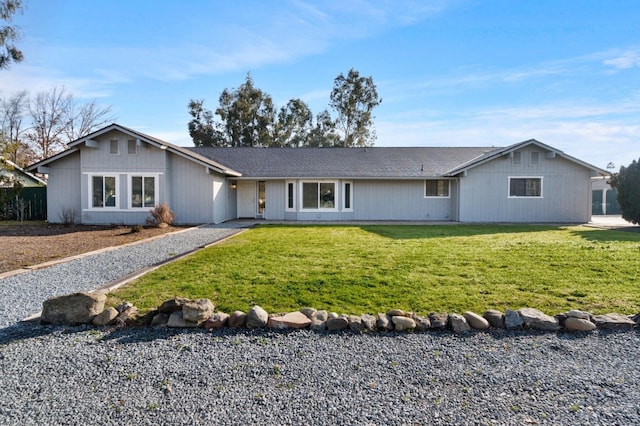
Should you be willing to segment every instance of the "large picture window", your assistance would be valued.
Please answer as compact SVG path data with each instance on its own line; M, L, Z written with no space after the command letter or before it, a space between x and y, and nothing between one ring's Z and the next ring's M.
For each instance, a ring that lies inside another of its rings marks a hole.
M509 197L533 197L542 198L542 178L538 177L509 177Z
M425 183L425 197L449 197L449 190L450 180L426 180Z
M156 191L155 186L156 180L154 176L131 176L131 208L153 208L156 204Z
M336 209L336 204L335 194L336 192L336 182L302 182L302 209Z
M91 181L92 187L91 191L92 197L92 208L113 208L117 207L117 180L115 176L92 176Z

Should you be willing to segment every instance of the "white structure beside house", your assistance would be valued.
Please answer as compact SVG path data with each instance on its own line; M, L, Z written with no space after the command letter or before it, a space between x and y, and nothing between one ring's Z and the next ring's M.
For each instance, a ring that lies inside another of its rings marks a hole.
M113 124L69 144L66 151L32 165L29 170L48 174L49 222L61 222L65 211L72 210L80 222L87 224L141 224L149 216L149 208L165 202L176 214L176 224L217 223L238 218L262 218L272 220L405 220L418 221L582 223L590 221L592 200L591 178L608 173L536 140L529 140L504 148L485 147L447 148L428 147L404 148L379 147L369 148L190 148L179 147L117 124Z

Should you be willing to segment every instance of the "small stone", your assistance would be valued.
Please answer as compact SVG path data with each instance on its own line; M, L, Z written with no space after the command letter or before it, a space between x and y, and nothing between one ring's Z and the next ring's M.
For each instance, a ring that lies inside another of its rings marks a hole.
M326 326L326 321L324 320L320 320L316 318L314 318L311 323L310 326L310 330L318 332L325 331L327 327Z
M376 322L376 326L378 330L383 331L389 331L393 330L393 324L391 321L391 317L384 313L378 313L377 315Z
M472 328L480 330L484 330L488 329L490 325L487 319L475 313L470 311L465 311L463 315L467 322Z
M125 310L119 313L117 317L113 320L113 325L120 327L128 326L138 315L138 309L132 305Z
M215 313L204 322L204 328L208 330L220 329L225 327L228 323L230 317L227 313L220 312Z
M364 326L365 329L369 331L374 331L377 329L376 322L376 317L372 315L368 314L362 314L361 317L361 321Z
M398 316L405 316L405 312L403 310L399 309L389 309L386 314L391 317Z
M602 315L596 315L592 318L598 328L602 329L615 330L629 330L635 327L636 323L632 320L626 316L622 315L618 313L609 313Z
M185 321L200 323L204 321L214 314L214 306L212 302L208 299L197 299L195 300L189 300L185 302L182 307L183 317Z
M167 324L168 327L173 328L193 328L198 327L198 323L193 322L185 321L183 317L183 313L180 309L170 314Z
M41 318L42 322L57 325L65 325L86 324L91 323L94 317L103 311L106 300L106 295L101 293L91 293L81 292L63 296L54 297L44 301Z
M564 314L568 317L577 318L585 320L589 320L591 319L591 315L590 313L578 310L572 310L567 312Z
M116 310L120 313L121 313L134 306L132 303L126 301L116 306Z
M230 316L229 320L228 321L229 327L238 328L240 328L245 327L246 323L247 314L241 311L234 311Z
M150 311L144 314L140 314L136 308L136 311L130 315L126 322L126 326L137 327L144 327L149 326L152 322L153 318L158 314L157 310Z
M313 319L315 319L321 321L326 321L328 318L329 313L325 310L318 310L315 314Z
M413 318L416 323L416 330L421 332L429 330L431 327L431 323L428 317L416 315L414 313Z
M519 329L523 327L524 323L523 319L520 316L517 311L506 309L504 318L505 324L506 329Z
M396 316L398 315L390 317L393 323L396 331L414 330L416 327L415 321L411 318L403 316Z
M326 324L327 330L332 331L343 330L348 328L349 324L348 318L344 317L339 317L335 318L330 316L326 322Z
M268 322L269 316L267 312L264 309L257 305L256 305L248 312L246 320L246 326L249 328L262 328L266 326Z
M452 330L456 333L462 333L467 332L471 330L471 328L464 316L454 313L449 314L449 322Z
M305 308L300 309L300 312L304 314L305 316L311 320L317 314L317 310L313 308L309 307L305 307Z
M596 329L596 324L588 320L575 317L567 317L564 322L564 326L567 330L572 331L590 331Z
M428 316L431 324L431 328L435 330L445 330L448 324L449 316L447 313L429 313Z
M119 313L117 309L112 307L109 307L99 314L92 320L92 324L96 326L105 326L110 324L117 317Z
M294 312L279 316L274 316L269 318L267 325L267 327L271 328L280 329L301 329L310 326L312 321L306 315L301 312Z
M151 324L149 324L153 327L166 327L168 322L169 318L170 315L165 313L157 313L153 318Z
M164 302L158 309L158 313L163 313L170 314L178 310L181 310L183 305L189 299L183 298L175 298Z
M531 329L547 331L556 331L560 329L559 321L555 318L547 315L537 309L529 308L521 308L518 312L526 327Z
M482 315L489 323L493 327L501 329L505 329L505 317L501 311L495 310L488 310Z
M339 317L339 315L335 312L330 312L327 317L327 319L329 319L334 318L334 319Z
M365 326L362 322L362 320L360 316L353 315L348 315L349 326L350 331L361 332L364 330Z

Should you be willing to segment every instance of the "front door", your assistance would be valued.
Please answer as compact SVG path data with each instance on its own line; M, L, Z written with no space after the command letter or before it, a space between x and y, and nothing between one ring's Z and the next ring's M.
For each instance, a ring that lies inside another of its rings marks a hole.
M257 202L256 198L257 194L257 187L255 181L246 181L238 180L237 185L237 212L238 218L248 218L255 219L257 212Z

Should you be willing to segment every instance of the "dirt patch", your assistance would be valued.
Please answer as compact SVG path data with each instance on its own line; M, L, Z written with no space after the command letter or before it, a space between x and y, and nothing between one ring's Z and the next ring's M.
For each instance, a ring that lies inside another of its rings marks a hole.
M0 222L0 273L6 272L103 248L121 245L176 231L183 228L174 227L158 228L142 228L137 232L132 232L132 227L120 226L98 226L78 225L71 227L49 224L41 222Z

